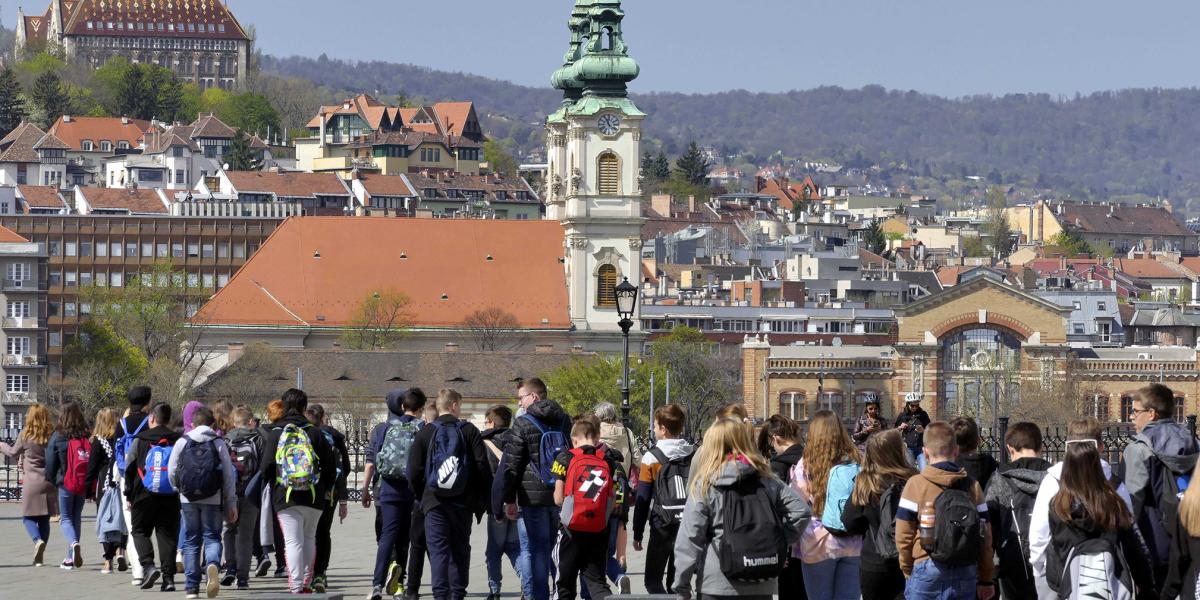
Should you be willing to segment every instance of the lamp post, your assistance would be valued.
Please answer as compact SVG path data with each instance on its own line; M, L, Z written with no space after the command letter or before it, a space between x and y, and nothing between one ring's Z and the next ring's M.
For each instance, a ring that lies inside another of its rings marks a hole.
M630 405L630 391L629 382L630 378L629 357L629 333L634 323L632 319L636 306L639 289L630 283L627 277L614 288L618 314L620 318L619 325L623 334L623 375L621 384L622 404L622 422L627 431L631 428Z

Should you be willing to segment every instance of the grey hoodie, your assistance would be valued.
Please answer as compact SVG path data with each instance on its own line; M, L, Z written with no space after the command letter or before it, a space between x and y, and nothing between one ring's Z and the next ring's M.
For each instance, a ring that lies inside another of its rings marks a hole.
M691 597L693 577L703 576L700 592L707 596L774 595L778 590L776 579L753 583L729 581L721 571L717 549L723 534L723 497L721 488L727 488L746 478L759 476L758 472L749 465L732 460L725 463L711 490L702 498L690 497L684 510L679 532L675 542L675 557L676 579L674 589L677 594ZM772 476L762 480L768 491L776 500L776 511L782 523L789 546L797 542L812 516L810 507L792 490L778 479ZM701 551L705 552L702 574L699 563Z
M1161 574L1165 572L1169 554L1170 538L1163 526L1163 519L1157 496L1160 488L1158 478L1162 476L1153 463L1159 461L1174 473L1191 474L1200 455L1200 448L1186 426L1167 420L1157 420L1149 423L1124 450L1123 479L1131 498L1134 521L1139 527L1149 547L1155 568Z
M168 466L168 477L175 490L179 487L177 470L179 458L190 440L199 443L214 441L217 447L217 453L221 460L222 482L222 491L209 497L191 502L197 504L222 504L222 497L226 506L237 506L236 487L236 472L230 460L228 448L224 440L217 436L216 432L211 427L204 425L198 425L185 434L176 442L172 451ZM190 502L183 494L179 494L180 501L185 504Z

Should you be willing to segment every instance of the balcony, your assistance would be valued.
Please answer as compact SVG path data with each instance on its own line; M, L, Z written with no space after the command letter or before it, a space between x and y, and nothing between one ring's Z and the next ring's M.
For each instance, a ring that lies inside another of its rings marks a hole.
M39 327L38 319L33 317L4 317L3 322L3 327L9 329L35 329Z
M34 355L4 355L2 362L3 366L7 368L35 368L43 365L43 361L40 361L38 357Z
M6 405L19 404L32 404L37 402L36 395L32 392L4 392L2 397L3 401Z
M37 286L36 281L29 279L6 279L3 280L3 290L7 292L16 291L37 291Z

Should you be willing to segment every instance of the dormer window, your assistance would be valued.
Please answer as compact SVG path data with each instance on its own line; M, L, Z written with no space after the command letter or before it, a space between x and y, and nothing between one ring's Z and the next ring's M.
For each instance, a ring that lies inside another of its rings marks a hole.
M106 140L100 141L100 148L102 152L108 152L112 150L112 143Z
M94 151L94 142L90 140L82 140L81 145L81 150L87 152Z
M127 141L122 141L118 142L118 149L129 149L130 145Z

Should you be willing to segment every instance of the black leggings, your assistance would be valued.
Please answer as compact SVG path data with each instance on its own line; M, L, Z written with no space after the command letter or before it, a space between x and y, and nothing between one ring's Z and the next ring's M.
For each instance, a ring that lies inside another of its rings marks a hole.
M896 562L895 568L884 571L870 571L860 569L860 588L862 600L895 600L904 596L905 584L905 579ZM1032 600L1037 597L1035 595L1021 600Z

